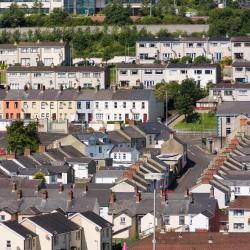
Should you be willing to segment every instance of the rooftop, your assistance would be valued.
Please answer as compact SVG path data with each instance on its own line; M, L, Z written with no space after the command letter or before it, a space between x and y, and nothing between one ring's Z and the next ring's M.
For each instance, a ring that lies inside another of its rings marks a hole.
M241 102L233 101L226 101L228 102L223 102L218 106L216 114L217 116L224 115L236 115L244 114L249 115L250 113L249 107L250 105L250 101L239 101Z
M82 215L102 228L110 227L112 224L95 213L90 211L85 211L87 212L82 213Z
M229 205L229 209L250 209L250 197L248 196L241 196L237 197L234 201L231 201Z

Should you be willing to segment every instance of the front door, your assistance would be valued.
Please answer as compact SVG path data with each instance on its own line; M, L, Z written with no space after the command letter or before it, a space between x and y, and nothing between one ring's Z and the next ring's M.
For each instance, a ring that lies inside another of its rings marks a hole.
M88 123L92 121L92 113L88 113Z
M129 118L129 114L125 114L125 122L128 122Z
M148 119L147 114L143 114L143 122L147 122Z

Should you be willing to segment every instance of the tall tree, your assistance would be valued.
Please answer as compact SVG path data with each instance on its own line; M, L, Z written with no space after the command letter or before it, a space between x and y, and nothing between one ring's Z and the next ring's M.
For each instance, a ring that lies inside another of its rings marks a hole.
M7 127L7 135L8 149L9 151L14 152L19 155L23 154L25 148L29 148L32 150L30 151L35 151L37 149L39 142L38 134L37 132L37 128L38 124L35 122L31 122L27 125L24 125L24 122L20 120L16 120L18 121L13 121L11 125Z

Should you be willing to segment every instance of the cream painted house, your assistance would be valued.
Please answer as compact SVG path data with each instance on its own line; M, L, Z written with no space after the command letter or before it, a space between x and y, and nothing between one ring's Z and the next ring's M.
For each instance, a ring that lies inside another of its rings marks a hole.
M112 224L93 212L89 211L87 211L83 213L82 214L78 213L70 217L70 220L77 224L78 225L83 228L82 233L82 249L91 250L111 250L112 248Z
M39 236L37 248L40 250L51 250L72 249L76 250L81 249L82 239L82 232L81 228L63 215L59 213L53 213L31 217L24 219L20 224L31 231Z
M15 221L8 221L0 223L0 249L3 250L37 250L39 249L38 244L38 235Z
M248 83L250 80L250 61L237 61L232 64L232 78L233 82L238 83Z
M26 86L33 89L42 89L43 86L47 89L60 89L61 85L64 88L75 88L79 87L86 88L94 88L98 87L102 89L105 89L108 82L108 73L107 69L101 67L93 66L53 66L47 65L49 66L24 67L20 67L14 66L7 68L7 85L9 85L11 89L24 89Z

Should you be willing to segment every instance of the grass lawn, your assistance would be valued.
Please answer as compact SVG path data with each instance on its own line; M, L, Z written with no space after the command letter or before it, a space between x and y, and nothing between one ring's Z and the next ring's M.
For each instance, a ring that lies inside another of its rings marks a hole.
M201 131L202 128L202 126L204 130L211 130L216 128L216 118L215 114L211 114L203 113L205 114L200 114L198 119L195 122L191 123L193 122L188 123L185 121L184 120L180 122L175 125L175 129L191 131ZM203 122L203 126L202 125Z

